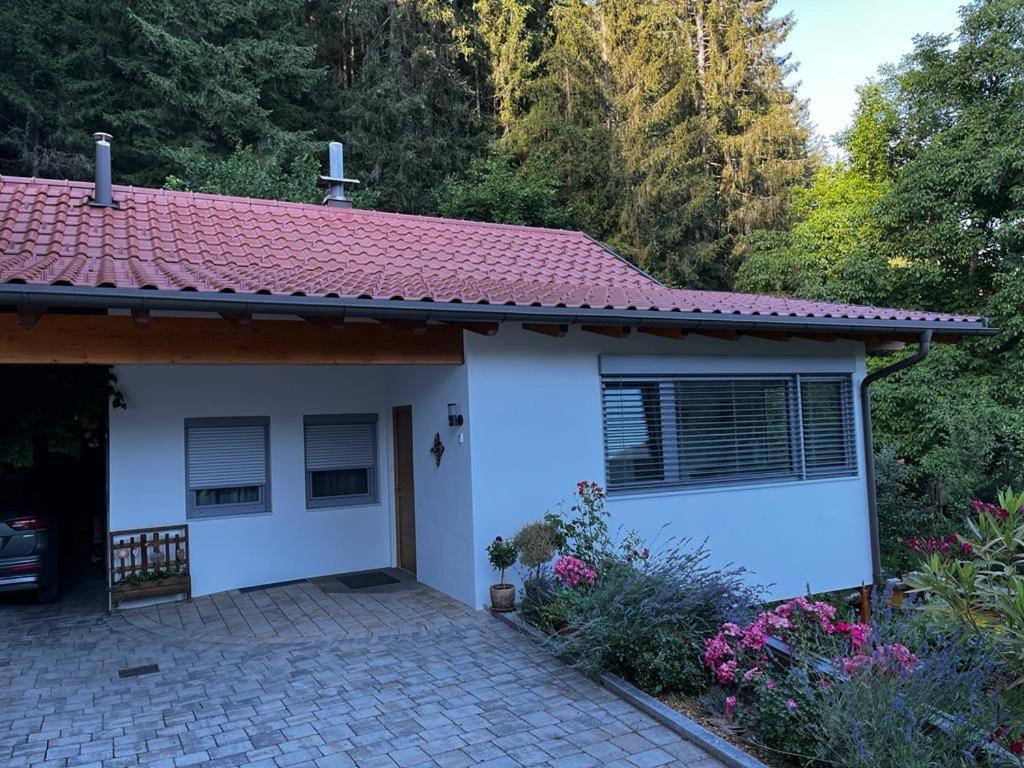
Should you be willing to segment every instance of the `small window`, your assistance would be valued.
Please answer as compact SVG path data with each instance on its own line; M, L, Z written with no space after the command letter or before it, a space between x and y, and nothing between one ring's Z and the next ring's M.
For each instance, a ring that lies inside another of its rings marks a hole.
M187 517L194 518L228 515L261 513L269 511L269 420L265 418L215 418L211 419L189 419L185 421Z
M304 420L305 430L306 496L307 508L316 508L372 504L378 501L377 462L377 414L372 414L306 416Z

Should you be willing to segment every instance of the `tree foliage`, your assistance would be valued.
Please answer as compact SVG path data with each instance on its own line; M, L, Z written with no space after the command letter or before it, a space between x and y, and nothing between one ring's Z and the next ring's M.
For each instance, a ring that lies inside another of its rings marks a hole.
M0 161L5 172L84 177L91 172L91 133L102 129L116 135L115 170L120 180L158 186L175 167L174 150L187 147L216 156L228 154L239 142L270 148L306 135L312 127L312 95L325 74L313 64L314 52L296 5L288 0L178 0L119 0L98 4L75 0L60 3L13 0L0 6Z
M116 379L107 367L99 366L82 366L71 373L61 367L27 365L23 366L8 366L4 373L5 388L9 394L0 404L0 474L10 469L25 470L33 467L41 453L78 457L84 449L100 446L106 429L108 403L115 407L125 407L124 397L116 388Z
M567 225L567 217L557 201L559 189L558 182L550 175L530 174L525 168L517 167L509 154L497 153L486 158L474 160L467 174L449 177L434 191L437 198L437 210L442 216L533 226L561 227Z
M318 159L310 152L302 153L301 148L292 153L257 153L252 146L239 145L231 154L224 158L214 157L191 148L178 150L174 158L180 174L167 176L165 188L224 195L241 196L309 203L319 202L323 195L315 184L320 171Z
M1020 309L1024 290L1022 210L1024 195L1024 134L1020 129L1024 87L1024 5L1014 0L978 0L961 10L961 25L955 35L919 37L914 51L897 67L883 70L881 79L862 88L852 127L841 137L849 158L820 171L807 189L794 193L792 229L756 232L749 240L752 253L738 274L738 287L807 297L987 315L1000 332L996 337L937 347L917 366L873 387L876 442L906 464L921 496L929 485L939 483L951 509L963 509L971 497L990 496L1006 484L1020 484L1024 468L1024 322Z
M693 287L727 287L743 254L742 234L785 222L789 189L804 179L810 167L802 107L782 80L791 67L777 51L793 21L773 15L774 0L335 0L208 0L113 0L103 3L8 0L0 12L0 171L87 179L91 173L91 133L101 129L114 133L114 176L130 183L178 187L289 199L314 199L298 176L327 139L346 142L347 173L362 180L356 205L419 213L453 212L465 216L568 225L615 244L642 266L671 283ZM507 202L493 197L498 191L513 193Z

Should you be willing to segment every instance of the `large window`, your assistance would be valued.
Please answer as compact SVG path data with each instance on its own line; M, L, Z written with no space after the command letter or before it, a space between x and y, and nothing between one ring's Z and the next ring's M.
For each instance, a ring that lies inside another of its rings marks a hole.
M355 415L322 415L305 417L306 502L308 508L332 507L375 503L378 498L377 463L377 414L359 414Z
M607 376L603 378L605 448L607 480L610 491L640 490L649 488L703 486L804 479L857 474L850 376L794 375L790 376L683 376L657 377Z
M187 517L192 518L238 514L260 513L269 511L269 481L268 418L216 418L212 419L189 419L185 421Z

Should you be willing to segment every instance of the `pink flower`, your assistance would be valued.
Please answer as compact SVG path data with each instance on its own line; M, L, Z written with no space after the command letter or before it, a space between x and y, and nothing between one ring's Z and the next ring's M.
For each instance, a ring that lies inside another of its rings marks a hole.
M742 630L737 624L733 623L726 623L722 625L722 632L730 636L735 637L740 637L742 634Z
M725 714L727 718L731 720L735 711L737 700L735 696L729 696L725 698Z
M791 711L798 709L798 704L794 699L790 698L785 703L786 708Z
M973 545L969 542L961 542L961 550L964 555L970 555L973 550Z
M1000 520L1005 520L1009 515L1009 511L995 504L987 503L978 500L972 501L972 507L977 514L989 514Z
M716 676L719 683L723 684L735 682L737 678L736 673L738 663L734 660L729 660L719 665L716 670Z
M743 633L742 645L749 649L756 650L760 650L766 645L768 633L765 630L764 626L759 621L749 625Z
M860 623L849 626L849 632L853 649L857 654L862 650L870 637L872 630L870 626Z
M555 562L554 572L557 579L566 587L575 587L584 583L592 586L596 579L596 572L580 559L570 556L562 556Z

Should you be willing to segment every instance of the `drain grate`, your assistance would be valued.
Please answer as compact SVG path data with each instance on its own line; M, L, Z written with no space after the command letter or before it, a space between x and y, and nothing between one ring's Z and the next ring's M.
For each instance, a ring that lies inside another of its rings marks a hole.
M393 577L381 571L371 571L369 572L347 574L338 576L338 580L351 590L383 586L399 583L399 579Z
M140 666L122 669L118 671L118 676L122 679L135 677L159 672L159 666L156 664L148 664Z
M246 593L264 590L276 587L281 587L305 582L307 579L298 579L296 580L285 581L245 587L238 589L239 593Z

